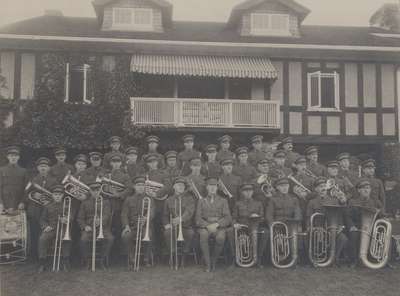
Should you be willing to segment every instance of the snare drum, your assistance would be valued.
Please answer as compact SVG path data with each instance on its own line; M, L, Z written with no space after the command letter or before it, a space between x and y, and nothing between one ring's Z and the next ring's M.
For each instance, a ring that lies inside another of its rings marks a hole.
M4 214L0 215L0 264L8 264L20 262L27 260L27 223L26 214L24 211L20 211L13 214Z

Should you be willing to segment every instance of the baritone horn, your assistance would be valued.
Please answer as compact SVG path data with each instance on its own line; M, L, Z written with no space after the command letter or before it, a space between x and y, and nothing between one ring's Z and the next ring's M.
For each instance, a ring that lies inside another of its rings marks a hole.
M28 191L28 198L32 201L42 206L46 206L47 205L53 201L53 197L52 193L43 187L36 183L30 182L29 181L26 187L25 186L25 191Z
M137 220L136 239L135 249L134 256L134 262L133 271L138 272L140 268L141 248L142 242L150 242L149 230L150 232L150 219L152 202L149 197L143 197L142 204L141 215L139 215ZM144 220L146 224L144 238L143 234ZM128 262L128 263L130 267L130 262Z
M167 199L168 195L168 194L163 195L165 196L160 197L157 195L159 191L163 189L164 188L164 184L149 180L149 178L147 174L146 176L145 187L145 191L146 195L157 200L163 201Z
M235 254L236 264L240 267L248 268L254 266L257 262L257 233L251 233L249 227L245 225L240 224L239 226L234 228L235 233Z
M126 188L127 187L123 184L118 182L111 179L111 175L110 174L109 178L103 177L102 178L98 177L96 178L96 182L101 183L101 189L100 194L106 197L111 198L115 197L115 194L123 192Z
M85 184L81 181L73 176L72 175L70 171L69 171L62 181L63 186L64 184L65 193L71 197L81 201L85 200L90 193L90 188Z
M271 224L270 229L271 258L273 265L278 268L289 268L293 266L297 263L298 255L297 228L297 222L293 221L293 225L288 225L287 223L276 221Z

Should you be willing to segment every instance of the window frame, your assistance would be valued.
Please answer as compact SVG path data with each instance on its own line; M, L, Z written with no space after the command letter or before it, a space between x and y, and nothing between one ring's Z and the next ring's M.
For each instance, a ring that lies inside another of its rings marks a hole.
M149 30L153 30L154 28L154 12L152 8L138 8L118 7L114 7L113 9L112 16L113 14L112 23L112 28L115 29L121 29L125 30L129 29L134 30L142 30L144 31ZM131 12L131 22L128 24L116 24L115 22L116 16L115 18L116 12L119 10L130 10ZM135 12L137 12L138 11L145 11L150 13L150 23L148 24L139 24L135 23Z
M88 72L91 68L89 64L83 64L83 95L82 102L70 102L70 93L69 95L70 89L70 78L71 72L70 67L71 67L70 63L66 63L66 67L65 88L65 94L64 103L77 104L82 104L87 105L91 104L94 100L93 96L91 99L87 99L87 95L88 82L87 84L88 78Z
M314 72L307 73L307 80L308 102L307 111L313 111L334 112L341 112L340 105L340 79L339 73L335 71L332 73L323 72L319 70ZM334 78L334 99L335 107L330 108L328 107L322 107L322 90L321 88L322 84L321 82L322 78ZM312 104L312 100L311 79L317 75L318 81L318 105L314 106Z
M285 36L289 36L291 35L290 30L290 16L289 14L277 13L254 12L250 14L250 33L253 35L260 35ZM286 17L287 21L287 28L284 30L275 30L271 28L272 18L274 16L282 16ZM268 29L255 28L254 23L254 18L257 16L268 16Z

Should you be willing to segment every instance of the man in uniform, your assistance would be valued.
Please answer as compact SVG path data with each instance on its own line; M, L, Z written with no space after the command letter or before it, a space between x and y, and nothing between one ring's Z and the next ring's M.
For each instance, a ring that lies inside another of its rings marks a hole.
M271 177L270 168L270 161L264 158L260 158L257 163L257 175L255 179L254 179L252 183L255 184L255 191L254 198L262 202L265 208L268 204L268 202L272 195L274 191L273 185L273 181Z
M248 148L246 147L239 147L236 151L237 158L238 162L237 163L234 167L233 170L233 174L240 177L243 182L247 182L252 180L256 177L257 173L257 171L248 161Z
M138 159L139 151L137 147L128 147L125 152L126 154L126 172L129 176L132 181L136 176L141 176L145 174L145 170L142 164L138 162Z
M89 185L91 192L89 197L81 203L77 219L82 232L81 231L80 245L80 249L82 257L86 262L86 265L89 270L91 261L92 251L90 248L93 242L93 226L95 226L97 236L99 233L101 223L103 228L104 238L100 243L96 243L96 248L100 248L100 265L102 269L106 269L105 262L106 264L106 259L110 253L114 240L111 230L111 218L112 220L111 205L109 199L103 198L102 203L100 201L99 203L101 183L94 182L87 185ZM96 214L96 200L97 202L97 217Z
M49 174L54 178L55 178L58 183L61 183L64 178L68 173L69 172L73 172L73 166L69 164L66 163L66 150L63 148L59 148L55 150L54 154L57 161L51 168Z
M382 206L382 211L385 212L386 208L386 197L383 182L379 179L375 177L375 173L376 165L375 160L371 159L367 159L361 163L362 169L362 173L364 178L368 179L369 182L371 187L371 197L377 199L381 202Z
M327 175L326 175L329 180L330 184L331 182L334 187L336 185L340 191L344 193L344 198L345 196L346 200L351 198L352 192L353 194L352 189L349 184L344 181L343 178L339 178L339 162L335 160L334 160L327 162ZM332 188L328 188L329 191Z
M292 174L292 170L289 168L285 166L286 152L283 150L276 150L274 154L274 161L275 165L273 167L271 171L271 177L274 179L278 179L284 177L286 177Z
M201 158L201 153L198 151L194 149L194 139L195 139L194 135L193 135L187 134L189 135L184 135L182 138L184 146L184 150L180 152L179 153L177 157L178 159L180 169L181 168L182 172L182 176L187 176L190 172L190 166L189 161L195 157Z
M206 161L201 169L201 174L206 177L211 177L218 178L222 171L220 164L216 159L217 153L217 145L213 144L209 144L208 146L207 144L205 151L206 157Z
M203 198L206 194L205 178L201 173L201 161L200 157L195 157L190 160L190 168L191 172L187 177L189 190L191 191L195 199L195 200L200 199L196 194L195 190L196 188L198 192Z
M82 154L78 154L74 159L74 166L75 170L73 174L73 178L74 177L81 182L85 184L90 184L88 183L95 181L93 180L91 181L92 177L91 175L87 173L87 164L88 160L86 155ZM72 198L72 203L71 208L73 220L75 220L76 216L78 213L80 205L80 201L74 198L73 200ZM76 232L80 230L78 229L76 224L72 227L74 228L73 232L73 236L77 235Z
M263 257L267 247L268 238L269 230L259 224L264 220L265 213L263 204L259 201L253 199L254 189L254 185L251 183L243 183L240 187L241 197L236 203L232 215L234 228L238 229L243 225L249 227L249 232L251 236L253 248L253 252L257 254L257 266L262 267Z
M280 146L281 144L282 149L286 152L286 155L285 166L291 169L294 162L300 155L296 152L293 151L293 140L291 137L287 137L282 140Z
M86 169L85 174L85 181L89 183L94 182L98 177L100 178L106 175L106 171L102 165L102 155L100 152L94 151L89 153L89 158L91 165L90 167Z
M307 206L305 218L306 218L305 224L307 225L307 233L309 233L310 227L311 216L316 213L327 215L328 213L324 205L344 206L343 208L338 210L339 219L336 231L336 236L335 259L334 263L336 266L339 262L340 257L347 244L348 240L346 236L343 231L344 227L344 217L346 209L346 199L340 199L334 198L328 195L327 186L327 179L324 177L318 177L314 182L314 186L315 198L309 201ZM313 225L319 227L323 227L323 225ZM329 217L326 217L327 221L329 221ZM329 227L327 231L330 231Z
M121 151L121 138L117 136L112 136L109 140L111 148L111 151L105 154L104 156L103 165L106 170L110 170L111 168L110 160L111 156L115 155L116 154L120 155L120 156L123 161L123 165L125 162L125 156Z
M183 239L183 252L181 262L181 266L184 266L185 259L192 249L193 245L194 232L193 225L193 219L195 211L195 201L191 194L190 194L185 191L186 187L186 181L184 177L176 177L173 183L174 194L168 198L164 205L163 217L164 233L164 238L169 250L171 254L175 253L174 247L174 243L177 238L180 226L182 227ZM170 262L170 264L174 264L174 262ZM173 237L171 242L171 236Z
M147 147L148 145L148 151L146 155L145 153L142 157L143 162L146 163L146 161L147 155L152 154L153 156L156 155L158 159L158 167L159 169L163 169L165 166L165 161L163 155L158 152L158 149L160 141L159 137L158 137L154 135L149 135L151 136L146 137Z
M233 159L235 158L235 154L231 151L230 150L231 143L232 139L232 137L228 135L221 136L218 140L220 144L220 149L217 154L216 159L219 162L224 159L228 159L229 158Z
M165 153L166 165L165 169L164 170L164 174L165 174L169 184L172 184L176 177L181 176L181 171L178 166L177 159L177 152L175 151L169 151Z
M326 170L325 166L324 166L318 162L319 158L319 152L318 147L314 146L310 146L305 149L305 154L307 161L307 169L313 174L318 177L321 176L326 176Z
M132 259L133 250L137 232L138 230L138 226L143 227L143 238L145 234L146 227L148 227L150 241L146 242L142 249L144 256L144 262L146 266L150 266L151 261L151 255L153 243L152 244L153 232L153 222L155 214L155 210L153 200L151 200L149 212L144 212L145 216L149 213L149 225L146 226L146 217L141 217L143 205L143 201L146 196L145 193L145 177L141 176L137 176L133 181L135 194L130 196L125 199L122 209L121 220L123 228L122 237L123 250L129 255L130 264L134 263Z
M64 241L63 239L66 233L68 218L67 216L63 216L64 214L68 215L68 209L63 209L64 187L61 185L55 185L51 190L54 202L47 205L43 210L40 219L40 224L42 231L39 240L38 250L39 252L39 274L45 270L49 247L54 242L57 234L57 228L58 220L60 219L64 229L63 233L60 233L58 238L61 242L62 246L62 264L64 271L69 271L70 259L71 241Z
M339 172L339 177L340 177L351 187L355 189L355 185L358 183L359 177L359 173L351 169L350 164L350 154L345 152L344 153L340 153L337 157L337 161L338 160L340 165Z
M266 155L264 151L262 151L262 148L263 136L259 135L256 135L251 138L251 142L253 149L248 154L248 161L252 166L256 167L257 165L258 160L262 159L266 159Z
M357 184L356 186L358 194L356 194L353 198L349 200L348 209L348 213L346 216L346 226L349 231L349 248L351 264L352 268L358 266L359 260L360 238L363 227L362 226L362 211L359 207L375 208L383 211L383 206L382 202L378 199L372 196L372 187L370 182L370 178L362 178Z
M299 184L292 182L292 189L294 194L298 197L300 204L301 209L304 214L308 201L308 200L313 198L312 190L314 179L307 174L306 173L306 158L303 156L299 156L294 162L294 168L295 174L294 172L293 177Z
M234 205L237 200L238 200L239 196L239 187L242 182L241 178L233 174L232 175L233 168L233 164L234 160L230 158L226 159L221 160L222 172L220 176L220 180L225 186L228 191L229 192L224 192L219 188L221 192L228 200L229 206L230 206L230 210L233 211Z
M210 272L214 270L218 258L224 247L226 236L226 228L230 226L232 222L232 218L229 209L228 201L217 195L218 185L218 180L214 178L209 178L207 181L207 196L200 200L199 199L196 214L196 223L198 227L198 232L200 236L200 245L206 265L206 272ZM214 236L215 240L214 249L210 257L209 242L209 238Z
M2 205L4 210L10 213L17 209L23 210L25 208L24 203L24 189L28 181L28 177L26 169L20 167L18 163L20 156L20 148L12 146L7 149L7 156L8 164L0 168L0 206Z

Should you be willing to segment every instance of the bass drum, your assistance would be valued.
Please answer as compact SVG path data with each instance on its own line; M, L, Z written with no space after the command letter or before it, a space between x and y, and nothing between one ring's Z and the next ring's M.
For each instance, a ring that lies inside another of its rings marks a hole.
M9 264L21 262L25 261L27 258L27 223L26 214L23 210L23 212L17 212L14 214L0 214L0 264Z

